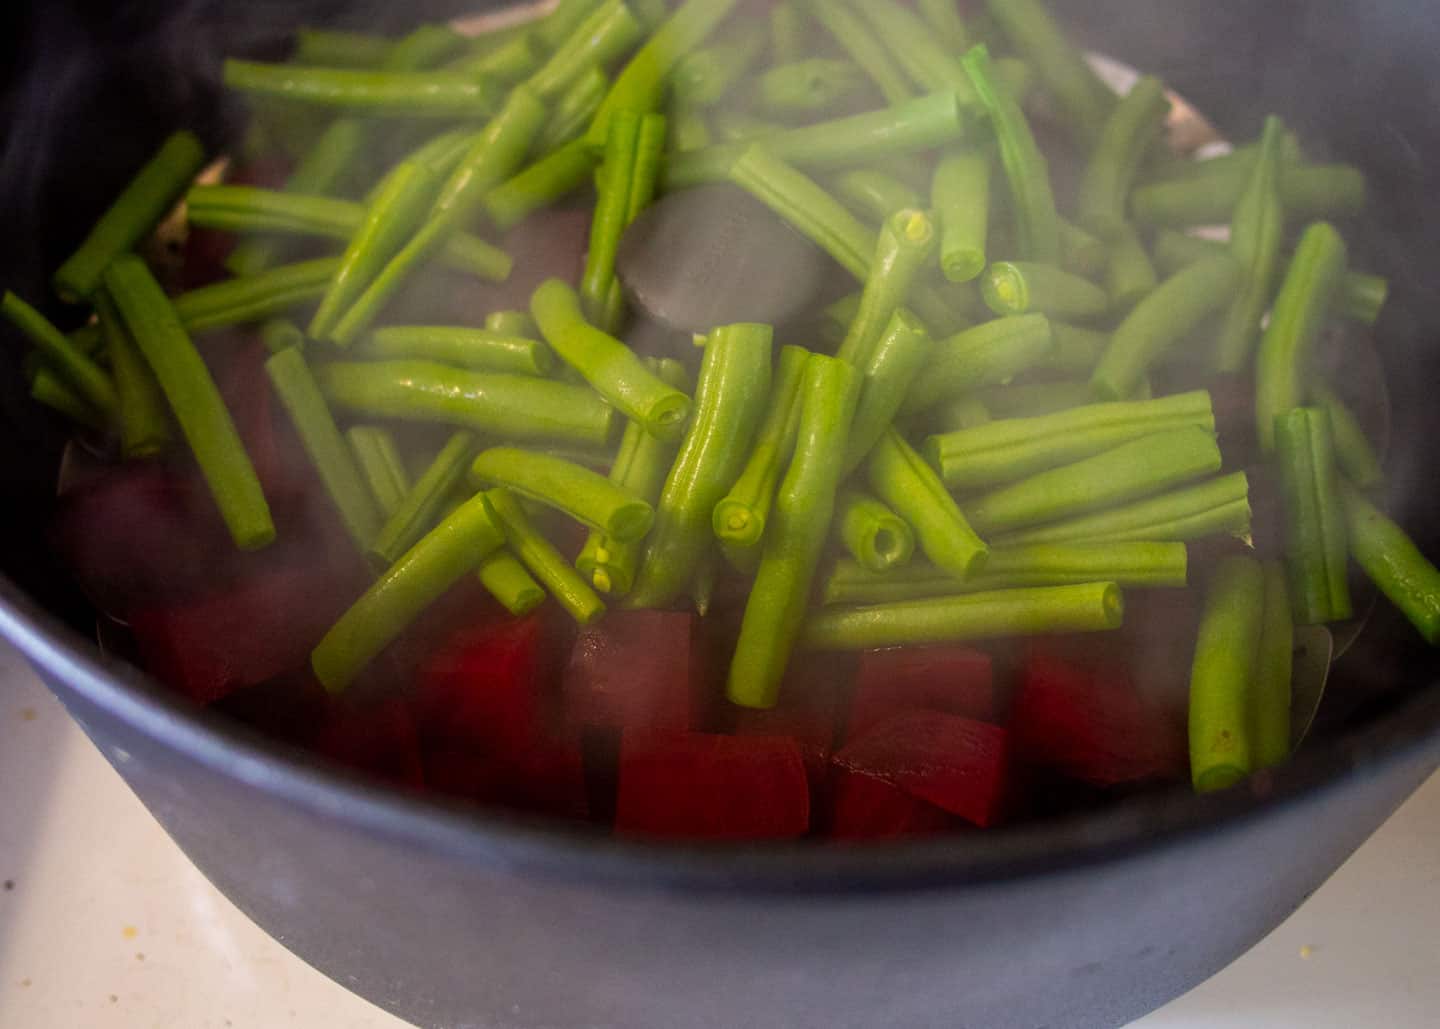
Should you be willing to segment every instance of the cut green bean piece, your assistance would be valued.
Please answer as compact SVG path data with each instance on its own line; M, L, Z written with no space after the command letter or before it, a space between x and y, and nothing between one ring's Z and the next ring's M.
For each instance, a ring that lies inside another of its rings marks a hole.
M385 572L327 633L311 654L311 666L319 682L332 694L342 693L376 657L428 607L464 575L477 569L483 560L504 545L505 538L484 495L477 495L456 509Z
M928 91L948 91L956 93L967 106L975 107L977 89L958 60L938 41L920 16L913 11L891 0L866 0L866 2L852 5L915 84Z
M395 44L395 39L366 33L303 26L296 30L296 45L292 58L297 64L357 68L374 67L384 61Z
M846 172L836 176L832 182L839 197L864 216L883 223L897 212L906 209L919 209L922 205L920 194L904 182L894 176L875 169L862 168Z
M1134 227L1122 222L1113 230L1109 240L1109 259L1106 271L1106 287L1112 312L1122 313L1130 310L1157 287L1159 279L1154 263Z
M1136 220L1150 226L1180 228L1227 223L1246 186L1247 176L1227 173L1198 176L1180 181L1159 183L1137 188L1132 195L1131 210ZM1360 213L1366 204L1366 180L1359 170L1347 165L1293 167L1283 169L1279 181L1280 196L1286 216L1292 223L1318 218L1340 218Z
M995 545L1005 547L1044 543L1151 541L1187 542L1217 535L1245 536L1250 532L1251 512L1248 496L1248 481L1245 473L1233 473L1182 489L1104 511L997 537Z
M1196 327L1208 315L1229 301L1240 278L1240 268L1229 255L1221 255L1187 267L1167 280L1142 300L1118 327L1091 378L1091 386L1098 399L1117 400L1128 396L1138 385L1150 366L1162 354Z
M867 479L874 493L913 528L922 552L936 565L962 580L983 569L989 551L934 471L892 427L873 448L866 464Z
M653 525L654 511L650 504L630 491L583 466L538 452L511 447L495 447L482 452L471 465L472 480L490 487L503 486L519 496L553 508L622 542L629 542L642 538Z
M1384 473L1379 457L1356 417L1336 394L1326 384L1312 380L1309 389L1312 402L1325 410L1328 415L1336 459L1347 480L1364 490L1375 487L1383 481Z
M929 412L929 423L941 433L955 432L987 424L992 420L992 414L984 402L977 397L972 396L963 398L935 408Z
M269 353L274 354L290 349L305 350L306 338L302 330L290 320L279 318L272 318L263 323L260 328L261 339Z
M915 544L914 534L909 525L884 504L872 496L853 490L842 490L838 498L835 515L838 536L842 544L856 561L872 572L883 572L907 565L913 553Z
M1358 490L1345 486L1342 491L1351 554L1366 574L1404 615L1431 646L1440 644L1440 571L1424 556L1405 532L1370 503Z
M504 232L519 224L532 214L547 207L583 186L588 180L596 165L596 155L582 138L564 145L489 192L481 203L490 221Z
M503 86L491 80L446 73L359 70L260 63L229 58L224 63L224 83L228 88L247 95L341 109L372 116L448 118L484 118L494 115L503 97Z
M974 489L1000 485L1099 454L1122 444L1154 434L1192 427L1214 434L1215 422L1210 395L1203 390L1146 401L1092 404L1045 416L994 421L972 428L928 438L924 451L950 489Z
M847 651L963 642L972 640L1045 634L1107 631L1121 628L1125 608L1120 588L1115 583L1090 583L1079 585L993 591L866 606L829 608L812 615L805 624L799 644L806 649Z
M842 0L802 0L810 14L818 21L856 64L867 74L888 103L896 104L913 97L913 91L906 76L891 56L886 46L866 26L861 18Z
M181 131L169 136L154 156L145 164L101 217L78 248L54 274L54 286L60 298L72 304L88 300L99 286L105 270L112 261L133 249L170 211L205 163L204 145L191 132Z
M474 329L452 326L390 326L373 331L359 355L382 360L412 358L440 362L477 370L541 376L549 375L554 366L554 354L543 342L488 329ZM531 323L521 326L537 332L537 328Z
M842 450L859 396L859 376L847 362L814 354L808 359L800 393L800 419L794 455L777 494L774 523L766 536L763 555L746 606L727 680L727 698L736 705L757 709L773 708L805 617L813 579L835 512L835 494L844 473L837 456Z
M476 436L468 431L459 431L452 435L383 525L366 552L381 568L391 565L413 546L437 520L446 500L463 479L478 447Z
M720 102L763 55L767 41L767 34L757 20L748 19L739 23L727 37L684 58L676 68L672 87L673 97L676 102L691 109L710 107Z
M773 61L778 64L790 63L801 59L808 51L808 41L806 37L809 28L806 17L792 0L782 0L771 10L769 22L770 53Z
M771 394L772 331L768 326L740 325L716 329L705 346L695 398L695 412L675 462L668 475L657 506L656 526L648 539L639 574L628 603L630 607L663 607L681 596L711 541L713 511L742 471Z
M59 413L78 425L102 433L108 432L110 427L104 416L94 408L48 366L42 365L35 372L30 385L31 398Z
M1083 277L1095 278L1107 270L1109 262L1109 249L1105 241L1061 216L1059 220L1060 265L1064 270Z
M517 310L493 311L485 317L484 330L503 336L536 339L539 334L539 329L527 311Z
M754 547L762 541L779 480L791 456L798 431L800 389L810 352L798 346L786 346L781 351L768 406L743 470L735 483L715 507L712 520L714 533L721 542L740 547Z
M1051 325L1054 344L1052 354L1044 367L1049 371L1065 375L1081 375L1089 377L1109 342L1109 334L1102 331L1069 325L1052 320Z
M938 343L933 361L912 385L902 409L906 413L917 413L967 392L1008 382L1016 375L1046 360L1053 352L1054 340L1048 319L1038 314L1027 314L983 323Z
M1294 634L1285 570L1279 562L1270 561L1263 564L1264 602L1259 647L1255 666L1250 713L1250 734L1253 763L1256 771L1279 766L1287 760L1292 751L1292 726L1291 722Z
M1179 486L1187 481L1218 472L1223 462L1213 432L1190 426L1141 437L1071 464L1038 473L967 502L964 509L976 531L989 535L1073 517L1132 501Z
M861 397L853 422L845 460L847 474L859 466L898 414L916 379L930 362L935 348L932 340L921 324L905 308L897 309L862 369L863 375Z
M975 394L994 418L1031 418L1057 414L1093 403L1094 398L1088 382L1064 381L1047 381L1013 384L990 387Z
M251 276L243 276L191 290L174 298L173 305L186 330L195 334L281 316L322 296L339 263L337 258L324 258L279 267Z
M891 216L881 228L858 312L835 356L862 371L868 364L875 346L898 310L907 302L911 288L921 269L932 256L937 241L933 223L922 210L902 210Z
M497 551L482 562L477 573L480 581L487 591L514 617L523 617L536 609L544 603L547 593L512 552L506 549Z
M173 441L172 424L164 395L154 375L130 335L112 301L102 288L93 294L99 324L105 336L107 353L110 358L118 404L118 415L122 453L130 459L152 456L166 450Z
M1264 621L1265 585L1261 564L1247 557L1227 557L1219 563L1207 588L1190 677L1189 732L1192 780L1197 793L1226 789L1247 777L1254 768L1251 733L1252 684Z
M1083 278L1064 271L1058 267L1028 262L994 262L986 269L981 282L982 296L992 311L1001 316L1034 313L1077 321L1095 320L1106 313L1110 306L1110 298L1104 290Z
M1346 570L1347 548L1344 519L1338 495L1336 470L1328 418L1323 408L1295 408L1278 416L1275 423L1275 459L1285 521L1285 560L1295 623L1309 625L1344 620L1352 613Z
M956 0L918 0L916 7L932 30L939 45L951 53L960 53L970 45L970 37L959 11Z
M47 365L108 422L113 424L119 413L119 400L114 383L106 372L78 348L42 314L12 292L7 291L0 303L0 313L30 341Z
M560 0L553 10L537 23L533 27L540 42L549 50L553 50L573 35L575 31L601 4L604 0Z
M1237 374L1249 366L1265 313L1272 299L1274 281L1278 271L1285 216L1279 190L1282 125L1278 118L1270 117L1266 122L1259 158L1231 219L1230 250L1244 272L1238 293L1227 312L1217 340L1216 367L1221 374Z
M534 526L526 516L517 496L502 487L483 494L502 529L511 549L525 566L545 587L579 625L589 625L602 617L606 609L605 604L566 559Z
M135 342L154 373L237 546L248 551L266 546L275 539L275 527L257 476L213 379L182 325L179 316L143 261L139 257L124 255L114 260L105 271L103 284Z
M1098 136L1116 99L1047 11L1042 0L988 0L987 10L1010 43L1039 75L1047 91L1065 115L1066 123L1080 140L1089 142Z
M544 61L544 56L537 42L528 34L519 34L481 52L465 54L446 65L440 70L466 77L474 76L507 84L517 83L534 74Z
M1078 220L1091 231L1107 239L1126 223L1130 191L1141 162L1159 135L1170 106L1163 84L1153 76L1142 76L1112 110L1100 130L1081 181L1077 200Z
M360 471L384 519L394 514L409 492L410 486L406 469L393 434L384 427L372 425L356 425L347 430L346 436Z
M589 388L530 376L474 372L423 361L334 362L316 371L329 399L343 408L367 417L392 418L445 423L510 439L532 441L548 440L599 445L609 439L615 411Z
M565 93L589 68L604 68L613 64L632 49L643 35L643 27L623 0L606 0L581 23L568 38L557 47L543 66L525 83L541 100L551 101Z
M812 58L792 63L776 65L760 75L755 85L757 103L761 113L784 120L800 120L820 115L844 104L866 89L863 72L848 61L820 58Z
M940 266L946 278L955 283L968 282L978 277L988 263L987 250L990 204L991 156L981 149L953 153L941 159L933 175L932 201L941 225Z
M1324 222L1312 224L1303 235L1271 310L1269 325L1263 334L1257 359L1255 378L1256 425L1259 441L1268 452L1272 448L1277 417L1302 404L1304 379L1308 375L1311 356L1346 270L1347 252L1343 239L1333 227Z
M534 152L548 155L581 137L598 109L611 82L602 69L592 67L577 78L565 93L555 104L550 118L535 141Z

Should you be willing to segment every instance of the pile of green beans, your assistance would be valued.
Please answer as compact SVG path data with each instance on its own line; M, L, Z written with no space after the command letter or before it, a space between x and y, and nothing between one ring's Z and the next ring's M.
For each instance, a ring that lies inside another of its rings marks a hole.
M1164 154L1165 83L1143 75L1123 98L1110 93L1038 0L990 0L981 11L946 0L774 0L759 17L735 17L737 0L561 0L546 17L467 40L447 25L423 25L396 39L306 27L289 62L226 61L224 84L257 103L246 152L283 137L298 163L281 190L196 178L208 155L191 133L170 136L52 277L57 298L97 316L66 334L37 306L7 291L0 313L25 341L30 394L130 460L188 447L238 548L264 548L278 533L254 466L193 337L243 326L269 347L268 382L328 503L376 578L311 653L315 677L338 694L455 583L472 574L506 612L522 617L549 601L583 626L607 616L607 601L628 609L692 608L733 632L723 693L740 708L775 707L802 651L868 649L1119 629L1130 591L1204 589L1189 691L1190 776L1196 790L1222 789L1289 756L1293 631L1350 618L1350 558L1432 643L1440 643L1440 574L1368 494L1386 481L1363 405L1346 406L1344 337L1322 372L1316 356L1334 318L1383 329L1387 279L1353 269L1337 220L1363 210L1367 182L1356 167L1311 164L1277 117L1230 155L1195 163ZM623 288L626 232L658 198L698 186L743 191L815 245L840 282L788 325L725 324L679 339L648 331ZM242 235L226 267L242 273L170 298L136 251L182 198L190 226ZM585 257L571 268L525 268L532 215L586 203ZM539 283L484 310L432 316L416 277L430 264L474 281ZM1253 380L1254 451L1212 402ZM1080 161L1071 187L1059 184L1036 117L1056 123ZM1251 480L1279 496L1279 519L1252 519ZM572 546L559 546L561 522L581 528Z

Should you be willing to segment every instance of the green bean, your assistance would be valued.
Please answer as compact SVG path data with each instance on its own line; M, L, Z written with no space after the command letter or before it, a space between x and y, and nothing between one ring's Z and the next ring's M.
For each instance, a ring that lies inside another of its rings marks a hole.
M394 514L410 490L408 475L393 435L388 429L373 425L355 425L347 431L346 436L357 465L379 508L382 518L387 518Z
M1247 177L1221 173L1139 187L1132 194L1131 209L1136 220L1151 226L1181 228L1225 223L1232 213L1248 181ZM1317 218L1337 218L1360 213L1366 204L1366 183L1363 173L1347 164L1283 168L1279 181L1280 196L1286 216L1294 222Z
M836 504L835 521L839 540L856 561L874 573L904 566L911 558L915 544L914 534L909 525L889 508L874 497L852 489L840 491Z
M194 186L186 196L187 219L192 226L237 232L273 233L317 236L348 241L360 229L366 213L363 205L328 197L310 196L243 186L202 186ZM440 259L448 267L494 281L503 281L509 276L512 262L505 252L472 234L459 233L449 241Z
M533 27L541 43L549 50L553 50L573 35L575 31L601 4L604 0L561 0L554 9Z
M973 394L995 418L1031 418L1057 414L1095 402L1088 382L1068 381L1044 381L992 386Z
M985 403L976 397L970 396L940 406L930 411L930 424L943 432L949 432L972 428L989 423L992 419L991 413Z
M810 650L856 650L962 642L977 639L1115 630L1123 623L1124 603L1120 589L1115 583L1091 583L1079 585L993 591L866 606L828 608L811 615L804 626L799 645Z
M1351 271L1344 278L1339 301L1340 313L1353 320L1366 325L1375 325L1388 299L1389 281L1380 276Z
M122 454L131 459L152 456L166 450L173 441L173 432L165 398L153 373L131 337L112 301L102 289L93 294L99 324L103 332L114 378Z
M1357 489L1342 483L1342 496L1351 554L1366 574L1413 625L1430 646L1440 643L1440 571L1425 557L1402 529L1375 507Z
M790 120L812 116L828 111L854 97L866 87L862 72L848 61L820 58L811 58L793 63L776 65L758 77L755 87L757 105L764 114Z
M989 0L986 8L1009 42L1040 76L1045 87L1079 137L1088 142L1098 136L1116 99L1089 65L1081 52L1073 46L1039 0Z
M1152 250L1155 262L1160 271L1169 275L1199 261L1228 251L1230 245L1223 240L1191 235L1175 229L1162 228L1155 235Z
M252 96L351 110L373 116L452 118L484 118L495 114L503 97L502 87L494 81L443 73L357 70L260 63L229 58L224 61L223 81L228 88Z
M332 694L342 693L369 663L415 619L464 575L477 569L483 560L503 546L506 540L483 493L468 500L410 549L365 592L327 633L311 653L311 666L321 684Z
M916 8L928 24L940 46L950 53L960 53L970 46L970 36L960 15L956 0L918 0Z
M1064 375L1090 375L1109 342L1109 334L1105 332L1066 324L1051 320L1051 327L1054 344L1051 357L1044 365L1046 370Z
M681 188L686 185L699 184L722 174L728 167L722 162L731 160L737 146L774 138L787 131L787 127L775 121L767 120L749 112L730 109L716 110L712 116L712 122L722 143L716 145L714 154L705 155L712 160L712 166L704 171L708 173L708 178L700 176L695 183L685 183L666 177L667 188ZM699 156L685 160L699 161ZM678 159L673 163L678 166L683 163Z
M1007 382L1016 375L1048 358L1055 345L1049 322L1043 315L1029 314L1015 317L996 319L971 328L939 343L932 363L914 382L902 408L904 412L913 414L966 392Z
M603 162L600 167L596 202L593 213L586 261L579 291L581 306L587 319L601 329L613 333L621 327L607 318L610 293L615 281L615 263L620 241L626 227L632 186L636 176L639 154L640 116L628 111L618 111L612 118Z
M116 258L106 270L103 283L130 334L156 376L236 545L243 549L258 549L274 541L275 529L263 491L218 390L169 301L143 261L129 254Z
M1254 669L1249 725L1253 763L1257 771L1281 765L1290 755L1292 735L1291 718L1294 634L1284 568L1279 562L1267 561L1262 566L1264 581L1264 599L1259 646Z
M898 570L873 571L852 560L839 560L823 583L822 602L826 605L887 603L994 590L1112 582L1123 588L1181 588L1187 584L1187 547L1181 543L1123 542L1048 544L993 548L984 569L963 582L936 566L916 562Z
M988 550L936 474L893 427L881 439L872 450L866 464L867 479L874 493L913 528L922 552L936 565L962 580L982 569L988 556Z
M643 36L643 27L623 0L606 0L578 26L572 34L554 50L548 60L526 83L541 100L552 101L566 92L589 67L604 68L617 61L634 47Z
M520 33L482 50L465 54L445 66L440 70L464 77L477 77L507 84L515 84L534 74L545 60L544 54L536 39L527 33Z
M873 163L877 159L927 150L961 140L969 130L959 99L952 93L936 93L876 111L776 131L763 137L766 150L779 160L812 169L851 168ZM746 157L750 144L740 143L714 146L675 157L665 171L665 188L676 189L724 179L734 175L734 165Z
M1250 532L1251 512L1248 497L1248 481L1244 473L1233 473L1182 489L1104 511L997 537L996 545L1006 547L1043 543L1087 542L1162 541L1187 542L1209 536L1225 534L1244 536Z
M615 81L597 113L586 138L590 146L597 149L603 146L608 136L610 118L614 112L628 110L641 114L658 110L673 69L683 57L701 45L735 8L737 0L685 0L664 22L630 60Z
M1073 274L1088 277L1097 276L1107 269L1110 260L1108 247L1105 241L1062 217L1059 220L1060 266Z
M77 424L101 433L109 432L110 425L102 414L96 410L67 383L48 366L42 364L36 370L30 382L30 395L32 399L51 408Z
M543 604L547 596L545 589L534 579L515 555L507 549L497 551L481 562L477 573L481 583L491 595L514 617L524 617Z
M992 262L985 271L981 284L982 295L987 305L998 315L1018 315L1030 312L1074 320L1093 320L1103 315L1110 307L1110 299L1104 290L1088 281L1054 266L1028 262Z
M405 160L387 175L366 209L365 216L347 245L331 283L308 327L308 336L327 341L343 316L415 230L431 205L440 183L440 175L426 164Z
M979 276L986 266L990 200L991 157L981 150L957 151L941 159L935 170L932 188L932 202L941 224L940 264L945 277L953 283L969 282Z
M1036 143L1023 113L1014 99L993 79L993 70L986 50L982 44L966 55L963 64L988 115L999 146L1001 160L1009 184L1021 256L1028 261L1053 264L1060 260L1059 224L1046 159Z
M584 133L609 87L610 81L602 69L593 66L576 77L575 81L555 103L549 119L535 141L533 152L547 155L576 140Z
M893 176L875 169L862 168L842 173L833 179L833 188L841 199L867 218L883 222L903 209L919 209L922 205L920 194L907 184Z
M387 519L368 548L367 555L382 568L391 565L416 543L434 523L445 501L462 480L477 449L477 440L474 434L464 430L454 433Z
M662 491L657 508L656 526L648 540L637 580L628 602L631 607L662 607L683 593L711 538L712 512L742 471L771 394L772 329L763 325L739 325L716 329L705 346L696 393L695 414Z
M669 135L669 143L671 150L670 160L674 160L678 155L696 151L711 145L713 139L709 124L703 111L681 104L673 104L669 115L671 129Z
M1154 361L1231 297L1240 277L1240 268L1229 255L1221 255L1187 267L1168 279L1141 301L1118 327L1091 378L1092 389L1099 399L1120 400L1131 392Z
M513 228L532 214L549 206L585 184L596 164L596 155L583 138L566 144L520 172L488 193L481 203L491 223L503 231Z
M769 21L771 56L774 63L779 64L791 63L802 58L808 49L806 17L792 0L783 0L771 10Z
M1093 404L1045 416L994 421L969 429L928 438L925 453L951 489L972 489L1000 485L1100 454L1121 444L1155 434L1183 428L1196 428L1214 434L1215 424L1210 395L1202 390L1146 401Z
M1162 83L1152 76L1143 76L1111 110L1095 141L1079 187L1077 202L1078 220L1089 230L1107 238L1125 224L1130 192L1139 167L1151 144L1157 139L1171 106Z
M444 184L424 224L405 246L394 256L335 327L330 337L340 343L361 335L410 275L425 261L441 248L478 207L487 191L513 173L527 153L544 120L545 106L524 86L514 88L500 112L487 125Z
M169 136L159 150L141 169L97 222L80 246L54 274L54 287L61 298L70 303L88 300L95 292L108 265L117 257L128 252L168 214L204 164L204 145L191 133L182 130Z
M533 339L539 335L539 329L527 311L516 310L490 312L486 317L484 323L484 330L503 336ZM547 370L538 374L548 374Z
M847 54L869 77L889 104L899 104L914 95L907 79L885 45L866 27L862 19L841 0L801 0L810 14L821 24Z
M937 241L933 223L923 211L910 209L896 212L882 226L862 295L860 308L837 352L837 357L862 370L867 366L875 346L896 313L907 301L910 290L922 267L932 255Z
M1347 547L1344 518L1339 499L1333 446L1327 414L1323 409L1299 407L1278 415L1273 429L1277 477L1285 518L1285 559L1293 615L1297 624L1308 625L1344 620L1352 613L1346 570Z
M635 541L648 533L654 521L654 511L647 501L588 468L535 451L511 447L495 447L482 452L471 465L471 479L488 487L502 486L519 496L555 509L622 542Z
M1158 493L1220 470L1222 460L1213 433L1191 425L1134 439L1077 462L1043 471L1011 484L1004 485L968 502L964 507L971 524L982 534L996 534L1072 517L1115 506Z
M1270 117L1266 123L1260 156L1236 207L1231 223L1230 250L1244 273L1238 293L1226 315L1217 340L1217 368L1223 374L1237 374L1249 365L1260 330L1261 322L1272 298L1273 286L1278 270L1285 216L1278 184L1281 173L1279 151L1283 127L1278 118Z
M292 348L303 352L306 345L306 338L302 330L290 320L279 318L272 318L264 322L260 327L260 337L268 352L274 354Z
M553 279L541 285L532 298L532 314L546 340L563 361L582 375L600 395L631 419L641 422L651 432L660 436L674 436L683 430L691 408L689 398L651 373L636 355L620 341L588 324L581 313L579 299L574 290L561 280Z
M1110 237L1109 261L1106 273L1106 290L1110 299L1110 307L1113 312L1127 312L1156 288L1159 282L1158 275L1150 256L1138 234L1130 224L1122 223L1114 228Z
M1312 380L1309 386L1309 393L1313 404L1324 409L1328 415L1336 459L1346 478L1356 486L1365 489L1376 487L1383 481L1384 474L1379 457L1356 417L1332 390L1321 382Z
M736 25L726 38L686 56L676 67L672 84L673 98L679 103L692 109L705 108L715 105L746 75L763 54L768 40L765 30L756 20L747 19Z
M712 519L713 534L723 543L742 548L755 548L763 538L779 480L793 450L799 426L801 386L810 352L796 345L782 348L768 405L743 470L729 491L715 506Z
M174 298L173 305L186 331L196 334L249 322L258 322L284 314L321 296L338 266L338 258L325 258L281 266L250 276L238 277L188 291Z
M1251 733L1251 691L1264 618L1266 584L1260 564L1247 556L1222 558L1207 588L1190 677L1189 728L1191 769L1194 787L1199 793L1229 788L1248 776L1254 768Z
M1268 452L1273 446L1276 417L1302 404L1303 384L1312 352L1346 269L1347 255L1345 243L1335 228L1324 222L1312 224L1303 235L1271 310L1270 321L1263 335L1256 363L1255 384L1257 433L1262 445Z
M863 374L861 394L846 451L845 466L847 474L860 465L897 415L917 377L927 366L935 349L933 341L923 327L908 311L901 308L896 310L889 323L861 370Z
M800 391L800 416L794 456L777 492L774 521L766 536L763 554L746 606L727 680L727 698L738 706L761 709L774 708L791 654L802 625L813 579L835 512L835 495L844 473L837 457L842 452L859 396L859 374L845 361L814 354L808 359Z
M336 362L319 369L317 374L330 400L343 408L368 417L395 418L445 423L514 440L538 441L545 440L600 444L609 438L614 412L590 388L527 376L474 372L423 361L360 362Z
M412 358L451 364L476 370L542 376L549 375L554 365L553 353L545 344L537 340L484 329L438 326L390 326L373 331L360 356L383 360Z
M915 85L928 91L948 91L956 93L966 106L976 106L976 89L956 59L936 39L921 17L914 12L890 0L868 0L853 6Z
M119 398L110 376L97 364L80 350L42 314L12 292L7 291L0 303L0 314L20 331L32 343L47 365L87 403L103 416L107 422L113 424L119 415Z
M505 538L511 549L525 566L545 587L576 622L583 626L593 623L605 613L605 604L557 549L535 529L515 495L502 487L483 494L504 531Z
M385 60L396 42L391 38L364 33L303 26L296 30L296 45L291 60L299 64L341 67L373 67Z

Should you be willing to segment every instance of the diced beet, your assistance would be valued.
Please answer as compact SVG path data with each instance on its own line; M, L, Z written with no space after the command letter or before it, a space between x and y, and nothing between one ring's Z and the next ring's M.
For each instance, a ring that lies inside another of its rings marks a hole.
M410 707L405 701L393 699L380 704L364 706L337 706L319 733L316 745L319 752L334 761L369 773L394 784L420 790L425 784L418 734Z
M1089 664L1057 656L1037 647L1026 662L1012 715L1011 728L1017 757L1024 762L1052 769L1095 786L1110 786L1156 779L1172 779L1184 776L1186 760L1183 731L1163 705L1139 691L1124 666L1107 660Z
M630 611L613 613L595 625L582 630L575 641L564 677L562 699L567 723L576 728L615 728L631 733L646 731L683 733L701 724L704 701L695 614L688 612Z
M839 720L853 675L853 665L846 654L810 655L793 664L782 687L779 705L769 710L735 708L733 730L738 736L789 737L799 744L813 788L819 789L828 779L828 765L836 742Z
M616 830L633 835L701 840L738 840L788 838L802 835L809 826L810 796L804 764L798 745L792 740L776 738L746 738L697 733L668 736L626 733L621 744Z
M231 547L229 537L210 498L194 480L157 462L130 462L92 477L60 498L52 526L53 543L86 592L102 610L123 618L137 602L155 603L187 595L215 580L213 554Z
M1007 730L990 724L940 712L910 711L892 716L857 737L836 755L833 762L841 769L871 775L891 782L907 792L983 828L995 824L1003 815L1010 779L1010 750Z
M216 382L267 498L278 517L297 505L307 492L321 493L320 484L290 421L283 411L275 394L265 367L269 352L261 340L251 337L232 345L222 356L217 356Z
M958 819L940 808L908 793L889 781L864 772L836 768L832 777L827 836L843 840L874 840L933 834L953 828Z
M305 666L310 651L361 590L361 585L337 575L334 567L324 561L298 562L278 553L268 560L260 560L234 583L197 596L138 607L131 612L130 622L143 664L159 678L199 703L211 703L242 687L253 686Z
M235 168L228 177L228 184L253 186L271 189L281 189L292 173L294 162L283 156L272 155L246 161Z
M588 813L587 787L582 753L577 740L574 744L550 743L540 747L500 754L488 753L478 748L454 742L425 746L424 751L426 787L437 793L468 800L481 805L570 818L585 818Z
M334 701L307 666L300 669L256 685L240 688L213 704L211 708L238 720L266 735L302 747L312 747L320 730L330 716Z
M185 241L183 262L180 271L180 288L187 291L212 284L228 277L225 262L235 247L238 238L232 233L192 226L188 230Z
M888 717L907 710L936 711L994 723L998 714L991 657L983 651L957 645L865 651L861 656L847 728L847 738L854 739Z
M419 668L417 708L426 737L456 741L483 752L525 750L544 734L543 687L540 681L543 614L536 612L524 618L484 617L458 630Z

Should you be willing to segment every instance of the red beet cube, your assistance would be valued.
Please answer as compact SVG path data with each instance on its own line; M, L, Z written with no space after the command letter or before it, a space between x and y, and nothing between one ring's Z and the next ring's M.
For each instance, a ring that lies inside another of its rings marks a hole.
M893 715L910 710L936 711L981 721L996 721L997 705L990 655L976 649L957 646L933 646L920 648L902 648L868 651L861 654L847 730L848 738L855 739L875 725Z
M1009 785L1009 748L1007 731L996 726L940 712L910 711L888 718L847 745L833 759L840 769L884 779L910 794L983 828L995 824L1001 817Z
M1087 663L1055 656L1036 647L1026 661L1010 724L1018 759L1099 786L1182 777L1186 768L1184 730L1159 702L1139 692L1127 671L1114 662Z
M826 780L829 761L835 746L840 716L854 669L844 654L810 655L793 664L782 689L779 704L771 710L734 708L734 732L739 736L792 738L799 744L812 784L818 786Z
M803 834L809 826L810 796L801 750L793 740L777 738L745 738L706 734L659 736L651 733L625 734L621 746L616 827L619 832L644 836L706 840L785 839Z
M391 700L380 704L362 707L338 706L318 734L316 746L320 753L334 761L369 773L394 784L416 789L424 787L424 775L417 729L409 706L405 701Z
M527 750L495 754L454 742L426 746L424 758L426 785L435 792L465 799L484 805L573 818L584 818L587 814L587 796L582 753L578 741L572 744L550 743Z
M828 833L830 837L843 840L888 839L937 833L952 828L958 821L947 812L906 792L894 783L867 773L837 768L832 778Z
M454 632L419 669L417 708L427 737L458 741L479 752L524 751L542 736L544 688L541 678L544 615L538 612L521 619L506 617L483 617Z
M233 346L226 355L217 359L216 382L267 498L278 516L298 504L307 492L321 493L319 480L291 423L276 395L265 367L270 351L260 340L250 337Z
M701 725L704 702L696 616L688 612L637 611L613 613L596 625L582 630L575 641L564 677L562 699L568 724L574 728L615 728L631 733L642 731L682 733Z

